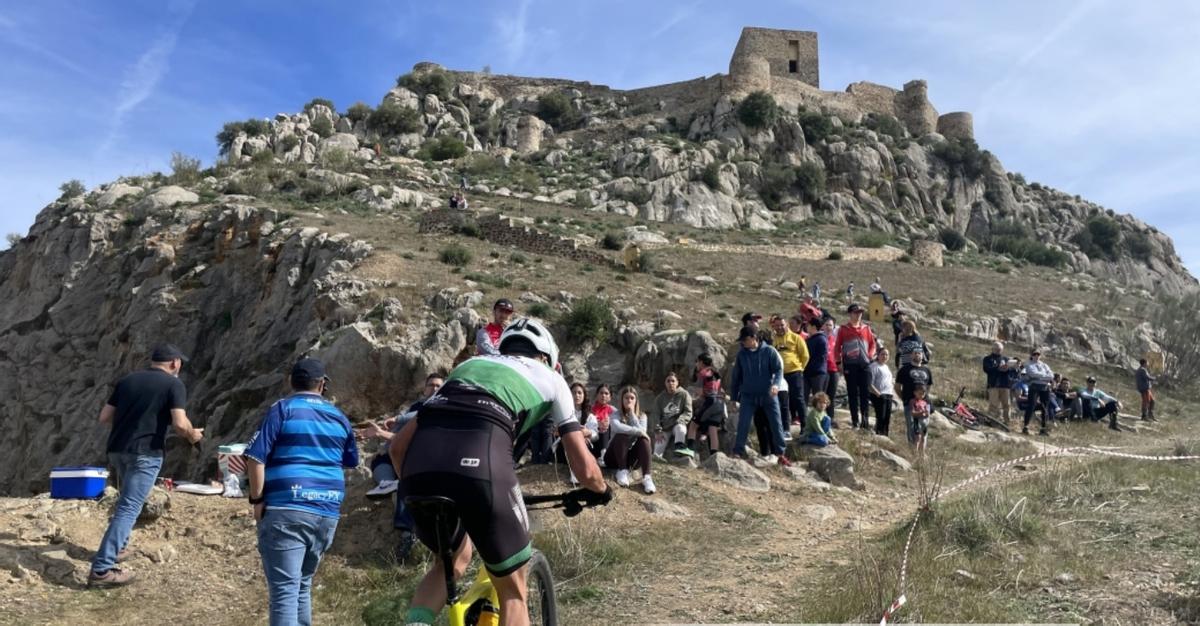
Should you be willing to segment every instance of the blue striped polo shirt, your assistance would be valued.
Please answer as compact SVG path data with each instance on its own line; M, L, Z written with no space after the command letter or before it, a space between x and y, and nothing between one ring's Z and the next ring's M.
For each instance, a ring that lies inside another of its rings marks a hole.
M244 454L265 466L264 496L266 508L298 510L337 519L345 492L343 468L353 468L359 464L357 447L349 420L338 408L318 394L300 392L279 400L271 407Z

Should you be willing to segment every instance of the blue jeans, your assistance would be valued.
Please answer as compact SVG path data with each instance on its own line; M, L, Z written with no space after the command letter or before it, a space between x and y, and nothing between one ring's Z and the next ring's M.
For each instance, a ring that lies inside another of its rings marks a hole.
M767 417L771 440L771 449L774 454L781 454L785 451L783 431L778 399L768 394L759 395L742 395L740 401L739 416L733 453L737 455L744 455L750 427L757 409L762 409Z
M116 473L120 495L115 507L111 520L92 563L92 571L98 573L106 572L115 566L118 553L128 543L131 531L158 476L163 460L162 456L154 456L112 452L108 454L109 464Z
M269 622L271 626L308 626L312 625L311 606L311 583L323 554L332 545L338 520L301 511L281 509L268 509L258 524L258 545L263 564L269 595Z
M395 506L393 520L393 528L400 530L413 530L415 527L413 518L404 503L405 493L404 495L403 484L399 485L395 494ZM372 477L377 483L392 480L398 480L390 461L384 454L376 456L372 463Z
M819 433L810 432L804 434L801 444L823 447L829 445L828 437L822 433L830 431L831 425L831 419L827 416L823 416L821 422L823 432Z

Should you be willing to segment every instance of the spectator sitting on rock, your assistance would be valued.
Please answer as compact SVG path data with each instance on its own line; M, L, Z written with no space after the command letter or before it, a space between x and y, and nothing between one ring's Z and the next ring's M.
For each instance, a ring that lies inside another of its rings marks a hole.
M612 396L610 387L606 384L599 384L595 390L595 398L591 410L592 415L596 420L597 426L600 465L604 465L605 455L613 434L610 424L619 415L619 411L611 404Z
M664 447L671 444L676 455L692 456L693 452L686 445L687 428L692 416L692 399L689 393L680 387L678 378L673 372L668 374L664 382L665 390L656 397L653 409L656 437L660 434L665 435ZM655 452L659 457L663 452L656 443Z
M621 389L619 414L609 421L613 435L605 455L606 466L616 469L616 481L619 486L629 487L631 483L630 470L639 468L642 472L642 482L645 493L652 494L657 490L651 476L651 443L647 428L649 423L646 416L640 409L637 389L629 386Z
M1082 406L1084 417L1094 422L1101 420L1105 417L1109 417L1109 428L1117 431L1121 430L1117 420L1121 404L1117 399L1096 387L1096 378L1089 376L1086 380L1086 387L1078 391Z
M809 407L805 414L804 423L800 437L800 444L824 447L832 443L836 445L837 441L831 432L831 421L826 412L830 399L828 395L823 392L815 392L809 401Z
M1037 407L1041 406L1041 428L1038 435L1044 436L1048 435L1048 414L1051 409L1051 388L1053 381L1053 372L1048 365L1041 361L1041 351L1036 349L1031 352L1029 360L1026 364L1022 376L1029 386L1029 401L1025 408L1022 434L1029 435L1028 426Z
M451 209L459 209L458 200L458 194L454 192L450 197L448 201L448 207Z
M1023 415L1024 412L1029 405L1030 400L1029 391L1029 387L1027 383L1021 380L1016 380L1010 389L1013 399L1013 403L1016 407L1018 412Z
M899 368L909 364L912 353L919 351L923 354L923 363L928 364L932 358L928 346L918 332L916 322L911 319L906 319L902 322L901 333L897 342L896 367Z
M871 381L869 388L876 415L875 432L885 437L889 435L890 418L894 393L893 384L893 375L888 365L888 351L885 347L877 351L876 359L870 366Z
M870 294L877 294L881 295L884 301L884 305L890 303L891 301L887 293L883 289L880 278L877 276L874 282L869 285Z
M809 359L804 371L805 404L809 405L809 399L816 393L825 391L828 378L828 339L821 329L821 321L817 319L810 319L805 322L807 329L806 345L809 353Z
M1082 403L1078 394L1070 385L1070 380L1065 376L1060 378L1058 384L1055 388L1053 393L1057 401L1058 406L1063 407L1056 414L1057 418L1063 421L1081 419L1083 415Z
M599 435L597 421L588 402L586 388L581 382L575 382L570 385L573 397L575 417L583 427L581 431L589 450L595 458L600 456ZM558 438L558 433L554 432L555 439L552 445L554 450L555 458L558 463L567 463L565 451ZM569 478L571 485L577 485L578 482L573 472L569 470L570 474Z
M776 396L782 379L782 362L774 348L760 342L754 330L748 326L743 328L739 336L742 347L738 352L731 376L730 392L739 404L739 416L733 454L743 457L751 423L756 409L763 409L766 414L770 428L771 453L778 456L778 462L785 466L790 464L784 456L784 435Z
M692 380L695 390L694 397L697 401L701 401L705 398L707 389L709 382L716 373L714 366L714 362L710 354L706 352L698 356L693 368L692 376Z
M705 386L703 399L694 411L692 420L688 425L687 444L689 449L696 452L696 443L698 439L707 441L710 455L715 454L720 448L719 434L725 427L728 416L727 408L720 387L720 374L714 371L709 383Z
M907 438L910 444L914 445L918 443L917 436L919 432L911 408L917 386L921 387L926 393L934 383L932 372L923 365L923 353L919 352L913 353L911 363L897 371L896 380L900 386L900 395L904 408Z
M408 559L416 542L414 533L415 523L404 502L405 494L399 492L400 483L385 445L383 452L374 456L371 462L371 472L377 486L365 494L368 499L384 499L395 493L396 497L393 516L393 528L398 532L399 538L394 553L397 560L402 562ZM421 397L398 416L385 420L381 425L372 422L362 431L362 435L388 442L410 421L416 416L417 412L428 398L438 391L444 382L444 377L437 373L431 373L426 377Z
M1155 421L1154 411L1155 403L1155 399L1153 391L1153 386L1156 380L1154 376L1149 373L1147 365L1147 359L1143 358L1139 360L1139 367L1135 373L1135 381L1136 389L1140 395L1141 399L1141 419L1145 421Z
M983 358L982 368L986 376L986 386L989 405L988 409L991 415L1001 419L1007 426L1010 422L1011 403L1010 392L1011 385L1009 378L1010 359L1003 355L1004 343L997 341L993 343L991 354Z

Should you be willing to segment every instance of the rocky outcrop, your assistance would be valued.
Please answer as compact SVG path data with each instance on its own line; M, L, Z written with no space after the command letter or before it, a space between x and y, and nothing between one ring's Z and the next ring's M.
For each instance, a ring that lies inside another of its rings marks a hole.
M708 456L702 466L705 470L714 475L717 479L739 488L750 491L765 492L770 489L770 480L766 475L743 460L729 457L721 452Z
M839 447L834 445L823 447L818 447L807 445L794 445L790 446L798 459L808 464L808 467L834 486L846 487L858 490L865 489L865 484L854 474L854 459L849 454Z

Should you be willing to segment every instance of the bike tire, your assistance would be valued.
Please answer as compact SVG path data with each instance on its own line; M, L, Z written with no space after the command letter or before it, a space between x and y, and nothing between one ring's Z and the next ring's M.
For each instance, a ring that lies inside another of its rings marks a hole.
M527 606L529 611L531 625L542 626L558 626L557 603L554 581L548 561L543 554L534 549L530 562L527 582L528 590Z

